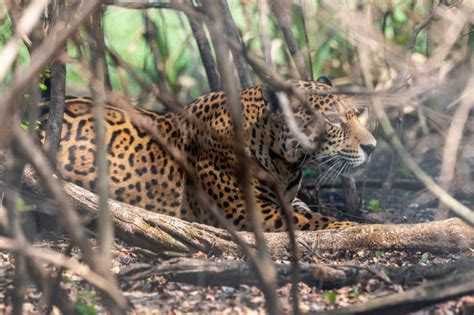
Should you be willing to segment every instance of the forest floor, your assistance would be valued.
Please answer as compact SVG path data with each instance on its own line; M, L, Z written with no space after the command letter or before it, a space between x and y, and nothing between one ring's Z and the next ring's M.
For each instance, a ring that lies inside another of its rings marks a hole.
M131 314L172 314L195 313L244 314L265 314L264 295L257 287L246 285L209 287L168 281L160 276L151 276L145 280L129 281L122 276L139 264L158 266L165 260L170 258L132 247L117 239L113 252L113 265L112 270L118 277L121 289L134 306ZM436 203L422 191L399 189L392 189L384 206L380 205L382 188L366 188L364 195L366 201L363 213L364 220L371 222L410 223L426 222L433 219ZM415 285L391 284L374 274L373 278L366 282L331 290L323 290L318 286L312 287L300 282L298 289L299 306L302 313L312 313L323 310L329 310L367 301L405 290ZM474 256L474 251L452 254L436 254L422 252L388 251L376 251L315 253L301 257L301 263L318 263L332 265L353 265L363 268L370 266L391 266L430 265L450 263L467 256ZM63 286L70 295L76 306L84 314L104 313L98 295L92 287L68 270L63 273ZM0 314L8 314L11 309L9 296L11 292L14 272L13 258L10 253L0 252ZM474 296L467 296L423 309L415 314L474 314ZM53 249L64 253L68 245L67 239L58 237L53 233L40 233L39 239L35 246ZM27 290L24 314L41 314L40 292L31 284ZM367 177L372 179L376 178L383 182L387 166L387 155L381 154L373 162L375 166ZM292 302L290 296L291 284L286 284L279 288L278 293L284 313L291 312ZM325 189L320 197L324 204L343 204L340 189ZM232 256L209 257L203 254L197 254L192 258L205 259L212 261L241 260L245 258ZM290 264L290 253L283 252L273 258L276 263ZM472 208L474 201L464 199L459 199ZM74 249L72 255L79 258L79 253Z

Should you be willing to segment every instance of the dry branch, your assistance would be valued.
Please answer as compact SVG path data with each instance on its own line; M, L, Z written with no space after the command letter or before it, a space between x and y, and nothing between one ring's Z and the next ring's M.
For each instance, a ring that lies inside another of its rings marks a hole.
M412 284L427 280L435 280L446 276L446 275L470 271L474 262L474 258L465 258L453 263L428 266L415 265L402 267L371 266L367 269L355 266L334 266L322 264L300 264L299 280L311 286L316 286L325 289L333 289L360 283L366 283L371 279L383 277L382 281L389 281L393 284ZM135 264L123 269L117 278L128 283L140 280L149 279L154 276L164 276L168 281L181 282L204 286L238 286L242 284L251 285L258 285L258 281L249 263L241 260L226 260L217 262L190 258L176 258L161 263L157 266L146 264ZM286 264L276 264L279 286L291 282L292 271L290 266Z
M46 67L48 63L52 60L61 49L67 40L83 23L90 15L99 6L101 2L97 0L92 0L83 5L81 12L73 18L66 30L62 25L57 25L48 38L35 51L31 57L31 61L24 67L15 72L11 87L3 93L0 103L0 133L2 136L0 139L0 147L7 146L11 140L12 122L11 117L18 99L34 80L36 75Z
M243 46L243 42L240 36L232 16L230 9L226 0L219 0L220 4L214 3L211 5L220 7L221 11L224 29L227 37ZM252 87L254 85L251 78L250 73L249 67L243 55L237 50L230 47L235 64L237 72L239 79L241 89Z
M474 271L469 269L461 273L457 273L440 280L422 285L407 291L370 301L362 305L357 305L338 310L334 312L326 312L322 314L395 314L404 314L418 310L424 307L461 296L474 293Z
M443 151L443 161L441 167L439 186L449 192L449 187L454 176L455 167L458 156L459 146L463 136L464 128L469 117L469 111L474 105L474 98L473 94L474 88L474 71L466 86L462 94L461 101L453 116L452 121L446 136L445 145ZM449 211L445 204L440 203L436 217L438 219L444 219L448 217ZM474 62L472 66L474 67Z
M48 1L44 0L31 1L31 4L25 9L23 14L16 24L15 34L0 52L0 60L2 60L0 67L0 83L4 78L17 58L21 45L24 40L28 41L28 34L35 29L34 28L40 20Z
M299 244L298 250L303 254L311 254L318 250L322 252L346 251L355 252L362 250L395 250L418 251L435 253L458 252L474 247L474 230L459 219L454 218L446 220L427 223L394 225L386 224L362 225L341 230L303 231L297 233ZM136 245L156 252L169 251L192 253L200 251L209 254L219 255L225 252L240 255L241 251L225 230L204 225L185 221L172 217L151 212L115 201L109 199L109 208L112 214L118 237L130 244ZM98 213L98 196L82 188L70 183L64 183L64 187L74 207L85 216L96 217ZM286 233L264 233L271 256L280 256L282 252L288 251L288 237ZM33 200L44 199L45 195L35 180L32 173L25 173L23 184L26 193L25 197ZM253 233L238 231L238 235L254 248L255 243Z
M66 85L66 65L59 56L51 65L51 86L47 87L51 91L47 91L50 97L48 118L45 129L45 151L51 163L55 164L56 160L56 156L59 148L63 120ZM65 8L66 4L61 1L56 1L50 4L50 8L52 9L51 18L49 29L54 29L53 27L60 24L66 26L67 24L66 17L67 13ZM65 48L63 46L63 53L65 52Z
M302 79L308 80L308 75L305 66L304 58L302 53L298 46L296 39L291 29L292 23L290 18L287 12L289 8L285 7L290 5L287 1L278 0L271 3L271 7L281 29L287 45L296 67L299 74Z
M94 271L98 270L103 271L103 267L99 265L91 245L82 228L79 217L73 208L58 180L51 175L55 173L35 143L21 130L17 122L17 126L14 131L14 138L13 143L22 157L32 163L38 173L46 188L60 205L56 208L59 220L66 228L74 244L80 248L83 254L83 258ZM123 313L127 307L127 303L124 297L121 295L119 300L114 300L114 305L118 306L119 313ZM108 291L101 291L107 302L111 297ZM108 286L115 287L114 283L110 282Z
M247 82L248 69L246 63L242 63L242 56L235 50L229 49L224 36L221 31L224 26L226 33L236 39L236 30L227 3L222 0L219 5L207 0L202 3L209 16L208 27L215 50L218 69L221 76L222 87L226 97L227 107L233 127L233 149L237 162L236 168L237 182L242 192L249 223L254 234L257 247L257 253L249 257L254 267L266 300L266 306L270 314L280 314L281 310L276 292L276 272L263 235L263 227L260 222L257 214L254 188L250 180L251 176L247 155L244 142L245 136L242 108L236 84L232 76L232 65L228 57L230 50L233 52L236 66L241 86L246 87L251 86L253 82Z
M74 272L93 285L105 291L108 291L110 295L114 297L114 299L119 300L122 298L122 294L118 288L110 285L109 280L94 272L86 265L79 262L75 259L68 258L62 254L51 250L34 248L34 247L28 244L20 244L14 240L0 236L0 249L16 252L22 252L24 255L34 259L53 264L54 266L67 268Z
M220 79L218 74L216 68L213 56L211 50L210 44L204 29L203 22L192 15L187 14L192 31L198 47L209 84L211 91L218 91L221 89L220 84ZM192 10L192 0L188 0L188 4Z

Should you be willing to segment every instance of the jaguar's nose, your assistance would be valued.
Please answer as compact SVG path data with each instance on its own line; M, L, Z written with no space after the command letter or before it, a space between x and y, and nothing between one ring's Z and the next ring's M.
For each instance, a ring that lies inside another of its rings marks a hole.
M376 146L372 144L361 144L360 146L362 149L367 155L368 156L375 150Z

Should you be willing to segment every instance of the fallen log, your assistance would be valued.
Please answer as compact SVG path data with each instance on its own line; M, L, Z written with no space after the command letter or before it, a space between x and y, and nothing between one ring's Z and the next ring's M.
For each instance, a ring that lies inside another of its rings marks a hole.
M377 278L395 284L409 285L426 280L435 280L450 274L460 273L471 270L474 263L474 258L464 258L454 263L426 266L415 265L411 266L397 267L372 266L368 268L363 268L355 266L339 266L320 264L300 264L298 279L310 286L320 287L324 289L333 289L360 283L365 283L372 279ZM251 285L260 285L251 265L247 261L233 260L214 261L190 258L177 258L161 262L158 266L141 263L130 265L121 271L117 278L125 283L134 283L139 280L150 279L154 276L160 276L170 281L205 286L229 286L236 287L242 284ZM292 281L292 267L287 264L274 264L277 270L279 286Z
M382 224L362 225L340 230L302 231L297 232L300 253L318 251L323 252L373 250L392 250L421 251L435 253L457 252L474 248L474 229L457 218L447 220L416 224ZM127 243L157 252L168 251L187 253L203 252L207 254L219 255L225 252L240 255L240 250L225 230L201 224L187 222L177 218L159 214L109 199L109 206L116 228L116 233L119 238ZM94 218L98 213L98 196L76 185L64 182L64 189L69 196L74 207L85 217ZM287 233L265 233L270 253L276 257L287 251L289 242ZM25 172L22 184L26 198L43 199L47 198L31 171ZM238 233L250 246L254 247L254 238L252 233L246 232Z

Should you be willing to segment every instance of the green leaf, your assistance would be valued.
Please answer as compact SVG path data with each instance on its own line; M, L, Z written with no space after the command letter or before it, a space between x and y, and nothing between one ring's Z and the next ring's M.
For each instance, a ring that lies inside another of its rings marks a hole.
M429 253L425 252L426 253L423 253L420 259L421 262L423 263L427 263L428 261Z
M19 211L24 212L26 212L34 210L35 207L26 203L25 202L21 197L18 197L16 200L16 207Z
M84 301L76 301L74 305L77 311L82 314L85 315L96 315L97 313L97 312L94 306L83 302Z
M393 10L393 15L394 19L398 22L405 22L407 19L407 17L403 11L400 7L395 7L394 12Z
M379 212L381 210L380 205L380 201L377 199L372 199L369 201L368 208L369 210L373 212Z
M382 256L384 255L382 251L378 250L376 251L375 252L375 256L378 258L384 257Z
M335 304L336 302L336 298L337 296L335 291L331 290L326 292L324 293L326 294L324 294L326 298L330 303L331 304Z
M43 83L39 83L38 85L41 91L46 91L48 89L46 85Z
M94 298L96 297L96 293L95 291L87 290L81 290L77 292L77 296L80 298Z
M361 293L359 288L358 285L354 284L351 289L352 289L352 294L355 296L359 296Z
M63 276L62 282L65 284L69 284L74 282L71 278L67 276Z

